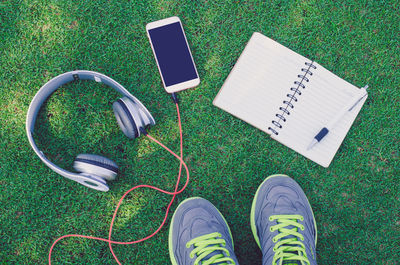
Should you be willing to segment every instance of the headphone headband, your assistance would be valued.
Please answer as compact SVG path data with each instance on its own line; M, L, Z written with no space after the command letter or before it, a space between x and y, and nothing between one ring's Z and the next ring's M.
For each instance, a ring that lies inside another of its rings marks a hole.
M70 82L77 80L93 80L100 83L103 83L113 88L122 95L127 97L140 107L138 108L148 114L149 119L151 124L156 123L150 113L142 103L120 84L111 78L98 72L83 70L77 70L65 73L55 77L47 82L46 84L41 87L34 97L30 105L27 113L26 130L29 142L35 152L44 163L51 169L57 173L67 178L78 182L86 186L90 185L92 178L91 176L86 176L82 174L73 173L61 168L50 161L37 146L33 138L33 133L36 120L40 108L49 96L60 87ZM92 188L99 190L106 191L109 189L105 182L104 185L100 185Z

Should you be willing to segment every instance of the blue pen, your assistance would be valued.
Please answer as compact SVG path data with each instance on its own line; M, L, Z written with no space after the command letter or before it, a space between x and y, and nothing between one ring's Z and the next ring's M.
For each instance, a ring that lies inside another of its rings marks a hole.
M366 96L367 96L367 91L365 90L369 87L368 86L367 84L366 86L362 88L362 94L357 94L357 96L353 97L342 111L338 112L336 116L326 125L321 129L319 133L315 136L310 144L307 149L308 150L309 150L314 147L313 146L321 141L333 128L339 120L341 120L344 115L353 110L354 107Z

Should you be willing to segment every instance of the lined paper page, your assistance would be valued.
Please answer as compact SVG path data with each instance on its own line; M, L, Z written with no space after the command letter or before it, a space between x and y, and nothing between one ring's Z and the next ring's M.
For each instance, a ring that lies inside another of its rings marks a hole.
M291 115L285 115L286 122L280 120L279 123L284 127L280 129L272 124L272 120L279 120L275 115L284 113L278 107L285 107L283 101L288 99L286 94L293 94L290 87L298 87L292 83L299 80L298 75L303 73L300 69L307 68L304 64L313 62L259 33L254 33L239 59L218 94L213 103L218 107L245 121L271 135L270 126L278 131L278 135L271 134L273 138L306 157L323 166L328 167L365 101L366 97L350 112L343 117L323 140L307 152L307 148L317 133L355 96L361 92L361 90L337 76L315 62L317 69L310 69L313 73L312 77L308 74L309 82L303 81L306 86L305 90L300 88L302 95L296 95L298 101L293 103L295 109L289 109Z
M282 101L286 99L286 94L289 93L294 81L298 80L297 75L301 74L301 70L305 62L311 62L311 61L274 41L255 31L236 64L223 85L216 98L214 99L213 104L218 107L247 122L265 132L270 133L268 129L280 106L282 106Z
M306 157L323 166L328 167L365 101L366 97L350 112L344 116L321 142L316 144L311 150L307 151L308 146L314 137L330 120L334 118L335 114L348 104L354 96L360 95L361 90L332 73L320 65L314 62L318 69L312 70L313 74L310 78L310 82L303 83L307 86L302 92L298 99L292 112L283 123L283 128L279 130L279 135L274 135L271 137Z

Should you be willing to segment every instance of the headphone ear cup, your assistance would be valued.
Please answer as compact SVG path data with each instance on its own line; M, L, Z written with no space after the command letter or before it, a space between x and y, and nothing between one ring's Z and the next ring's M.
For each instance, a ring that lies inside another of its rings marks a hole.
M118 172L118 168L117 164L113 161L107 158L98 155L88 154L79 154L76 158L73 165L74 169L79 172L100 177L107 180L114 180Z
M123 132L127 137L132 139L137 138L140 134L139 128L144 127L140 118L140 114L133 101L126 97L119 99L113 103L113 110L119 126Z

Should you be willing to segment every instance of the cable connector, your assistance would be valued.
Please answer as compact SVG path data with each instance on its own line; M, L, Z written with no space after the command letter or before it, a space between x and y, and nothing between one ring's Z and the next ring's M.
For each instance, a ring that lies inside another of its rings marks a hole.
M178 97L176 93L171 93L171 97L174 102L174 103L178 104L179 102L179 101Z
M148 134L145 128L144 127L140 127L139 129L140 133L146 136L148 135Z

